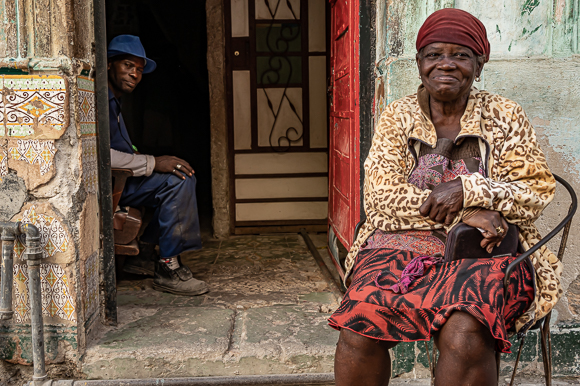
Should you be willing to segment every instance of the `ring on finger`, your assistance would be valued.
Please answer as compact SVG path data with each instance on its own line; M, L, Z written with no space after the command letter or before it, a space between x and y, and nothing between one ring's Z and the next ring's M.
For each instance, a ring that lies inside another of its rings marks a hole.
M177 164L176 167L177 170L179 170L183 167L182 166L181 164Z
M500 235L504 235L503 234L505 231L503 227L499 226L495 228L496 232Z
M174 173L178 170L174 169L173 168L172 173Z

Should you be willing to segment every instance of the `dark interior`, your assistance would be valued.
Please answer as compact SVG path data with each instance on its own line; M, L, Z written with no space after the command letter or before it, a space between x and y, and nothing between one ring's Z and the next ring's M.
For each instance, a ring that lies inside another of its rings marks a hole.
M197 179L197 195L202 232L210 231L212 214L211 185L209 94L206 54L207 48L205 1L169 0L160 1L150 0L106 0L108 41L119 34L132 34L140 37L148 57L156 61L158 67L154 72L145 75L133 93L122 99L122 111L131 139L140 152L157 156L170 155L180 157L189 163L195 171Z

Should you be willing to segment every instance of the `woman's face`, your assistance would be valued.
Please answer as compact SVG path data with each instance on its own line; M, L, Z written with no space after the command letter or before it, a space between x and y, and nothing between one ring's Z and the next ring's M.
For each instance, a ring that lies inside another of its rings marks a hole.
M447 102L456 100L469 92L475 77L480 75L483 65L483 60L478 59L471 49L461 45L449 43L431 43L423 48L421 52L417 54L417 63L422 82L429 94L434 98L441 101Z

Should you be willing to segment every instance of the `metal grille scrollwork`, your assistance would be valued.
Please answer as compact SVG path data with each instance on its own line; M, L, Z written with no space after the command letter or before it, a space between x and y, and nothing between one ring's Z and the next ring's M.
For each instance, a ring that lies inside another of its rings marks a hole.
M259 84L264 85L280 84L284 88L279 105L276 109L271 97L268 93L267 88L260 89L266 98L268 107L274 118L269 135L269 144L271 149L277 152L287 152L292 145L300 142L304 134L303 120L287 92L297 72L291 56L292 48L300 47L301 31L301 25L297 23L277 23L274 19L282 0L277 1L273 11L270 5L270 0L263 0L271 16L271 20L268 26L265 40L269 56L267 60L267 65L259 77ZM291 110L300 123L300 128L292 126L287 127L279 137L275 138L275 130L285 101L289 104ZM294 20L298 19L290 1L286 0L286 5L293 16Z

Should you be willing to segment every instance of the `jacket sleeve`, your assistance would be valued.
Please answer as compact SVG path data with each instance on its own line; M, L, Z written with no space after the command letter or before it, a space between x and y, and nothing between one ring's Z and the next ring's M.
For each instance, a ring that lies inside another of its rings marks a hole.
M115 150L116 149L110 149L111 157L111 167L114 168L129 169L133 171L133 176L150 176L154 170L155 164L155 159L153 155L134 154L130 154Z
M493 163L490 172L491 178L485 178L479 173L460 176L463 185L464 195L464 208L476 206L501 212L509 222L516 224L530 224L538 218L544 208L550 203L554 196L556 182L548 167L544 154L538 145L535 132L521 106L517 105L511 113L511 122L503 140L497 141L498 135L494 132L494 138L497 148L492 144Z
M419 209L432 190L422 190L412 184L408 183L406 174L408 158L407 154L408 150L407 137L399 118L395 107L391 103L383 113L376 128L371 148L365 163L364 196L367 219L374 227L387 231L410 229L430 229L441 228L443 224L438 224L420 214Z

